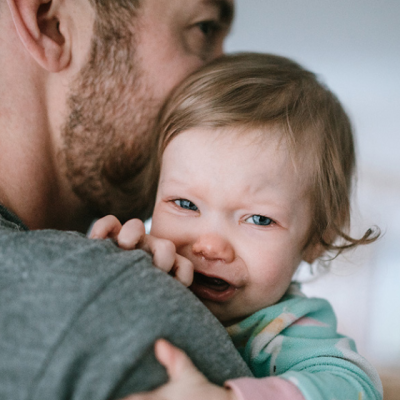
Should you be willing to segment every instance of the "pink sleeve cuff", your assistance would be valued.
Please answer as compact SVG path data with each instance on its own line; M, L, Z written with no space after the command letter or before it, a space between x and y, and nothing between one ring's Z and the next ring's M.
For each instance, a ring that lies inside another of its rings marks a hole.
M242 378L225 381L225 387L231 388L235 393L238 400L305 400L299 389L292 383L284 379L276 377L269 377L265 378Z

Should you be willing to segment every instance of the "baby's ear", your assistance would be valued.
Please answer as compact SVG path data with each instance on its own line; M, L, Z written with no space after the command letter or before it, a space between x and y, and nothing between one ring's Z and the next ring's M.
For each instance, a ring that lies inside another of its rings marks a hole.
M15 27L21 41L26 49L35 60L40 65L49 72L59 72L69 64L70 60L70 44L62 32L65 30L64 24L67 19L60 11L60 0L7 0L11 12Z
M324 253L325 250L321 242L313 240L304 250L302 259L306 262L310 264L311 264Z

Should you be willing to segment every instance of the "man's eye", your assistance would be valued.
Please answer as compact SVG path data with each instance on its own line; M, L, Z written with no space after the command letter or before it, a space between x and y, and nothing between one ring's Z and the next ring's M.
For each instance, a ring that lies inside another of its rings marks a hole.
M211 38L219 29L219 24L214 21L203 21L197 24L199 28L206 37Z
M206 19L202 19L200 18L189 25L187 30L185 30L184 41L183 43L185 50L201 59L204 63L209 61L222 53L222 45L224 38L228 32L230 24L223 21L217 15L213 16L211 15ZM205 15L203 18L207 18Z
M188 200L184 199L176 199L178 200L174 200L174 203L180 207L184 209L195 211L199 210L198 209L196 205L192 202Z
M246 222L257 225L262 226L268 226L274 223L275 222L271 219L265 216L259 215L253 215L246 219Z

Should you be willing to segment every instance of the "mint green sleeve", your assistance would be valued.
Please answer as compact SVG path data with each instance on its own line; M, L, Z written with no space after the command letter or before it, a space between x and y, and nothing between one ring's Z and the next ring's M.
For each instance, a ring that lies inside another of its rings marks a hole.
M256 377L278 376L295 384L306 400L381 400L383 395L381 383L377 372L363 357L358 354L353 340L337 333L336 316L327 300L305 297L293 286L288 294L278 304L259 311L241 322L227 329L242 356Z

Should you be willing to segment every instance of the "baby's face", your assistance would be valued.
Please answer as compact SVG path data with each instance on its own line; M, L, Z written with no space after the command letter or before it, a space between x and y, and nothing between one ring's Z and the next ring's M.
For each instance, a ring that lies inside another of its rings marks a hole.
M271 130L263 140L259 138L260 131L240 132L234 128L220 130L194 129L178 135L167 147L163 155L160 179L151 232L155 236L171 240L176 246L177 252L192 261L195 271L195 277L191 289L221 322L228 325L278 301L288 288L293 274L302 259L307 258L311 249L305 248L311 225L311 207L307 192L308 186L296 171L284 142L279 142L278 135Z

